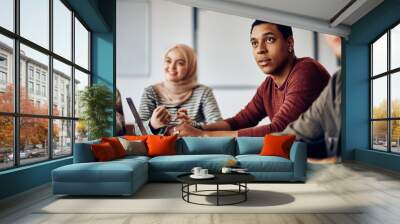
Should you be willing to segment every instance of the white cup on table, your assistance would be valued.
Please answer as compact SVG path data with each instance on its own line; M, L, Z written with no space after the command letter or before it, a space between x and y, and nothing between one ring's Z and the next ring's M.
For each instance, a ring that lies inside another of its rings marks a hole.
M191 172L195 175L198 176L202 175L201 174L202 167L196 167L192 168Z
M200 172L200 176L207 176L208 174L208 169L201 169Z

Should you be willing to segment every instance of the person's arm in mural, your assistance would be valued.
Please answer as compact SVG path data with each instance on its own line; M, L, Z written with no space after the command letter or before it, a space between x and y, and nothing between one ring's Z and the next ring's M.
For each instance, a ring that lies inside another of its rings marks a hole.
M231 118L224 120L218 121L214 123L202 125L201 130L187 125L180 125L175 128L175 133L181 136L205 136L214 137L227 136L236 137L238 134L237 129L245 127L251 127L257 125L259 121L263 119L266 115L266 113L263 105L262 94L262 90L264 83L258 89L255 95L245 108L241 110L238 114Z
M264 106L264 102L263 98L265 93L266 85L266 81L264 81L258 88L255 94L251 100L244 109L243 109L233 117L225 120L228 123L232 130L238 130L242 129L249 128L256 126L261 120L267 116L267 113Z
M197 120L194 120L195 118L189 116L188 109L182 108L178 109L177 117L178 123L185 123L190 125L196 128L200 128L204 125L214 123L218 121L222 120L221 114L216 100L212 91L210 87L204 87L204 91L202 93L200 97L200 101L196 101L193 105L197 105L189 110L193 111L191 112L197 111L193 114L199 114L201 118L197 118Z
M302 113L307 110L312 103L319 95L328 82L329 76L323 76L315 65L311 63L306 63L296 68L296 71L293 71L292 79L288 83L287 92L283 103L273 118L270 124L239 130L238 135L241 136L263 136L269 133L278 132L283 131L289 123L297 119L300 115Z
M168 124L171 118L170 114L164 106L157 106L157 100L152 87L150 86L145 89L143 94L141 100L139 111L141 118L148 133L159 134L163 132L163 128Z

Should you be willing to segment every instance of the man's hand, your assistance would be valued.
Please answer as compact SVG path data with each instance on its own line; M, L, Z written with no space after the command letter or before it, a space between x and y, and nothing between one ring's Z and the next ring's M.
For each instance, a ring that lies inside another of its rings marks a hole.
M167 126L167 127L164 133L165 136L171 136L177 134L175 128L177 126Z
M188 124L184 123L181 124L174 127L174 131L173 133L178 135L182 137L187 136L194 136L192 137L201 136L205 136L205 134L202 130L195 128L192 126Z

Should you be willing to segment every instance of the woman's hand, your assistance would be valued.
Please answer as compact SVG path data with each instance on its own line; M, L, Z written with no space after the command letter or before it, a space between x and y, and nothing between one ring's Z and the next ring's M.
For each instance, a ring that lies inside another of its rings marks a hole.
M180 124L184 123L187 124L191 124L192 122L192 120L188 115L187 109L181 108L179 110L178 108L177 114L177 118L176 118L179 122Z
M165 106L158 106L153 112L150 121L151 126L155 129L158 129L166 126L170 123L171 119L171 115Z

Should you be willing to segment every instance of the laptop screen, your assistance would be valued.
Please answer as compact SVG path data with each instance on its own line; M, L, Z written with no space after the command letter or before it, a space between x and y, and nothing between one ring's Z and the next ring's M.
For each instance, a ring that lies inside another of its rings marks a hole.
M141 133L141 135L146 135L148 134L144 126L142 119L141 119L139 114L131 98L127 97L129 98L126 98L128 104L130 108L135 119L136 123L138 126Z

